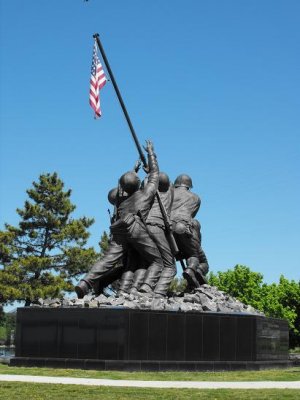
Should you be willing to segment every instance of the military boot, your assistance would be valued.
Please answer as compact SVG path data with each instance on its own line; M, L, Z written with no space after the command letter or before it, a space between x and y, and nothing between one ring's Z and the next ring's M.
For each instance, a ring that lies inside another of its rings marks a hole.
M205 275L202 270L200 266L199 268L196 269L195 274L196 277L200 285L207 284L208 282L205 276Z
M75 287L75 291L77 295L78 299L81 299L89 292L90 288L89 286L85 281L81 280Z
M184 280L185 279L188 283L188 284L191 289L193 288L197 288L201 286L196 276L196 272L192 269L187 267L183 273Z
M183 275L184 279L187 281L190 288L196 288L200 287L200 283L197 277L197 270L199 267L199 261L197 257L191 257L187 259L187 268L184 270Z

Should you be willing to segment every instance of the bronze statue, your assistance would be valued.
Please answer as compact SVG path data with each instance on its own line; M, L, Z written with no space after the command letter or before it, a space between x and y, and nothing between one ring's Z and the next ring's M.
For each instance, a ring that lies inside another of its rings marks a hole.
M112 239L108 249L103 258L96 263L74 289L80 299L86 294L104 278L106 273L112 269L124 256L130 246L136 250L142 257L146 265L147 270L140 291L145 292L151 292L159 278L163 267L163 261L157 246L151 238L146 227L145 222L152 204L155 194L158 188L159 178L159 171L155 153L151 142L147 140L146 149L148 156L149 173L147 182L141 190L140 187L140 181L136 173L131 171L122 175L120 179L120 188L127 194L117 206L117 214L116 221L111 225L110 230L112 234Z
M142 184L137 174L140 164L136 164L133 171L127 172L120 177L118 186L108 192L108 200L114 207L110 230L111 234L109 246L102 259L96 262L75 288L78 297L82 298L91 290L97 294L101 293L106 286L118 280L118 295L130 294L145 294L157 297L166 297L171 282L176 274L175 256L179 259L186 259L187 265L182 275L188 282L190 290L207 282L205 276L208 270L208 263L201 245L200 223L194 218L200 206L200 197L190 191L192 187L192 179L187 175L182 174L177 177L173 187L167 174L159 172L156 156L151 142L147 141L146 150L148 154L148 167L144 168L148 175ZM176 243L172 243L168 234L171 228L171 223Z
M189 190L193 187L191 178L185 174L181 174L176 179L174 183L174 195L171 214L171 218L175 238L182 257L187 260L187 267L183 273L184 278L187 280L191 287L198 287L202 284L207 283L205 276L208 271L208 263L204 252L201 247L201 242L200 223L196 220L194 218L200 207L201 201L198 195L194 194Z
M170 284L176 273L176 266L175 259L166 236L165 229L165 224L160 205L156 195L146 221L147 227L150 235L156 244L162 257L164 266L159 279L153 292L157 295L166 296ZM159 180L159 186L158 188L160 199L169 218L170 216L173 199L173 187L170 183L168 175L160 171Z

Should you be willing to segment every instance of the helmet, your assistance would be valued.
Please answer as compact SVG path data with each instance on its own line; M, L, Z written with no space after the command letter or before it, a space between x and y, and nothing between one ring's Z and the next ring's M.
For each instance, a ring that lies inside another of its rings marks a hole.
M115 205L116 201L117 193L118 193L118 189L117 187L112 189L108 192L108 201L111 203L109 204Z
M174 183L175 188L178 187L185 187L189 189L193 187L192 182L192 181L191 177L185 174L180 174L176 179Z
M159 183L158 190L161 192L165 192L169 189L170 185L170 181L168 175L166 173L162 172L160 172L159 175Z
M138 176L135 172L131 171L130 171L128 172L127 172L120 177L120 185L123 191L127 192L129 195L132 194L140 188L140 180Z

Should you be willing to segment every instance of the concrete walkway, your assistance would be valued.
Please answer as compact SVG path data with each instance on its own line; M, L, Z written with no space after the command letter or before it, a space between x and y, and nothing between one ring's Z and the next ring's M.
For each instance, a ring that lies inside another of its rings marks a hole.
M300 389L300 381L292 381L288 382L272 381L240 382L229 382L187 381L149 381L127 380L98 379L82 378L58 377L41 376L19 375L0 375L0 381L18 382L41 383L64 384L80 385L101 386L126 387L158 388L205 389Z

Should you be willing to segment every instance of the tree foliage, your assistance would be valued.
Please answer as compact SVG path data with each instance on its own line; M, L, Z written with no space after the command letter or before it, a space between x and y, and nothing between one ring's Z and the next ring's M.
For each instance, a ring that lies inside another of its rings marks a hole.
M109 237L105 230L100 239L99 246L101 250L101 254L103 257L104 252L108 250L109 244Z
M235 297L244 303L252 306L259 310L264 312L266 316L278 318L283 318L288 321L290 330L290 346L293 347L300 344L300 283L293 280L290 281L282 275L278 283L267 284L263 282L263 274L251 271L248 267L240 265L236 265L233 270L229 270L215 274L211 272L209 275L209 284L217 287L221 290Z
M16 312L11 312L5 313L4 310L1 318L0 321L0 343L8 346L14 343L16 327Z
M20 221L17 227L5 223L5 230L0 231L0 301L5 303L15 301L25 301L26 306L39 298L60 296L65 291L73 291L72 279L86 271L97 256L93 248L85 248L89 234L88 229L94 220L84 217L75 219L70 216L76 207L70 202L71 190L64 190L64 184L56 173L51 174L47 173L40 176L38 182L33 182L33 187L26 191L29 199L25 201L24 209L17 209Z
M233 270L228 270L225 272L218 272L216 275L211 272L209 275L209 284L213 286L217 286L220 290L224 291L229 294L246 304L249 304L256 308L260 309L260 299L261 301L260 293L263 283L263 274L251 271L248 267L240 265L236 265Z
M184 291L187 287L187 283L185 279L182 277L174 277L171 282L169 289L169 292L172 293L179 293L184 292Z

